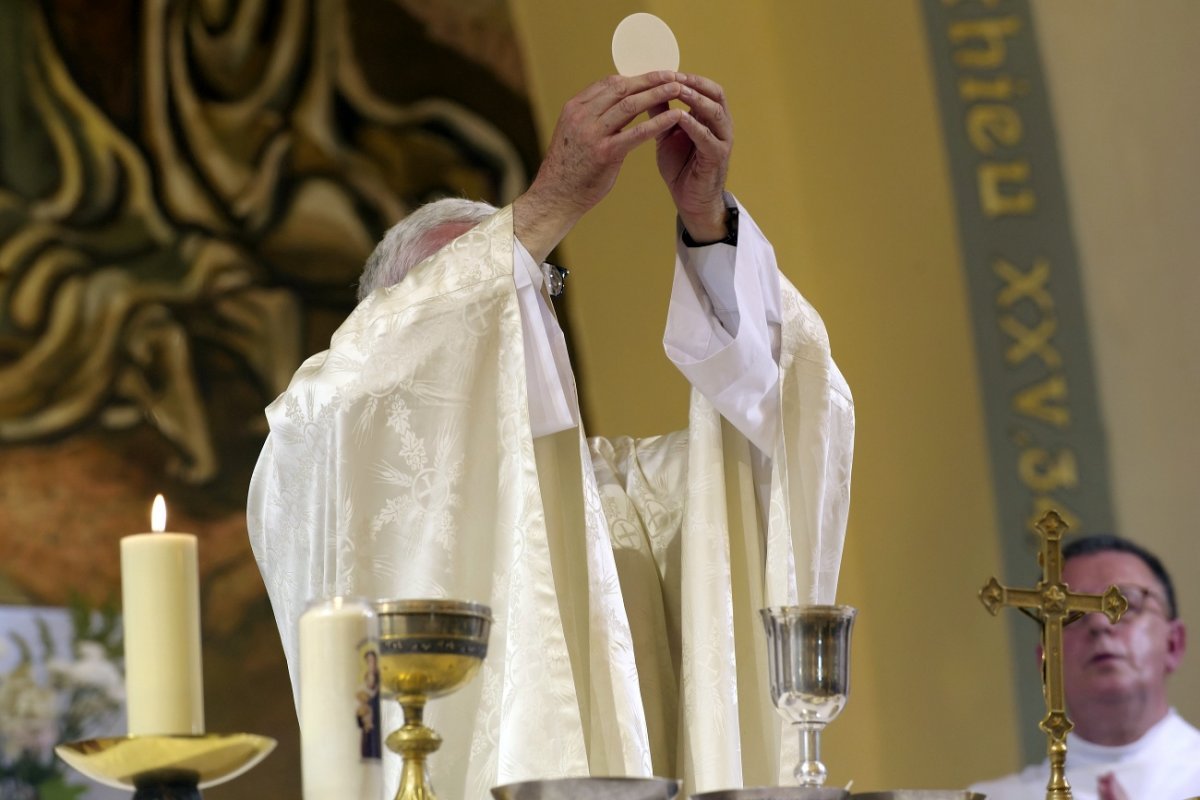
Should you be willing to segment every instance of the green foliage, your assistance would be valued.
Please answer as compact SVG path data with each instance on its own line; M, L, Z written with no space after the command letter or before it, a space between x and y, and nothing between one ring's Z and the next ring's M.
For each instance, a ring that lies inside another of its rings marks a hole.
M68 608L71 615L75 641L87 640L96 642L102 645L109 660L119 663L123 660L123 638L121 634L121 616L119 604L111 597L98 607L90 607L85 599L76 592L71 592Z
M36 619L36 626L38 630L39 640L42 648L43 660L48 660L57 656L56 648L50 628L48 624L41 616Z
M88 789L81 785L74 785L67 783L62 775L57 775L37 785L39 800L80 800Z
M27 666L31 664L33 659L31 648L27 641L21 636L14 632L10 632L9 639L13 642L20 652L20 666Z

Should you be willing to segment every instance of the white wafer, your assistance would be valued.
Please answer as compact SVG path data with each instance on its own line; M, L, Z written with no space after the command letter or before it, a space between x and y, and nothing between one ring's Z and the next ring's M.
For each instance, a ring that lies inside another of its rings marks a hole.
M612 41L613 60L618 73L625 76L632 76L654 71L665 70L674 71L678 70L680 59L679 47L672 31L664 21L652 14L641 12L625 17L616 27Z

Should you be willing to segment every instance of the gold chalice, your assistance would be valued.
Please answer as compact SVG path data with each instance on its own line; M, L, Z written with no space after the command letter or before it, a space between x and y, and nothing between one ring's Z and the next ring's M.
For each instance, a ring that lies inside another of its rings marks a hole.
M427 757L441 746L442 738L421 720L427 700L457 691L474 677L486 656L488 637L492 620L490 609L482 604L451 600L387 600L375 604L380 626L380 671L382 693L397 700L403 709L405 724L387 737L387 747L402 756L403 764L396 800L437 800L428 776Z

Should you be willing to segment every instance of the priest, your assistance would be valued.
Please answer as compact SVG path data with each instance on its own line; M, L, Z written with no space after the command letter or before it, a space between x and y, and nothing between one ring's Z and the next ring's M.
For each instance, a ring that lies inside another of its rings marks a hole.
M582 775L677 776L687 792L776 783L796 761L781 757L780 723L771 705L759 611L764 606L833 601L847 519L854 422L852 395L834 363L821 318L777 269L773 251L744 207L724 189L734 130L724 90L706 77L667 71L599 80L566 103L532 186L507 209L452 199L419 209L388 232L363 270L361 302L321 353L309 358L267 412L271 429L249 489L248 528L297 683L297 619L310 599L339 593L381 598L447 597L487 603L495 618L482 675L462 691L429 704L426 717L446 742L432 760L433 783L445 797L487 798L489 787L515 781ZM687 429L647 439L585 439L563 336L547 298L560 276L541 262L580 218L609 192L628 152L654 140L658 167L678 211L675 275L663 345L692 386ZM385 702L384 731L398 727L398 709Z

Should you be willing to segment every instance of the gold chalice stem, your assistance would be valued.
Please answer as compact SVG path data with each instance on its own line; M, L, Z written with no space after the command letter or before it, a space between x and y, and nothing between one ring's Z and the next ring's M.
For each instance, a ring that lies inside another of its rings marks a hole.
M404 714L405 724L389 736L386 741L388 748L402 757L403 763L399 786L395 800L437 800L430 781L426 762L427 756L437 750L442 742L442 738L422 721L425 698L407 698L400 701Z

